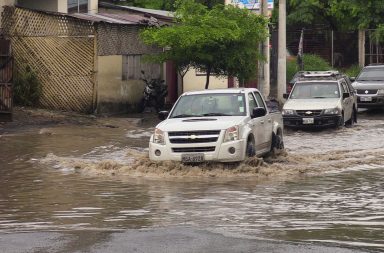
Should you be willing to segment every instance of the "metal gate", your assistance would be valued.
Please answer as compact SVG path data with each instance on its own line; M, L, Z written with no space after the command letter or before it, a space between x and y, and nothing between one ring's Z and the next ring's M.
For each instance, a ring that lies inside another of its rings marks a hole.
M13 95L12 86L13 68L13 62L11 54L10 40L0 39L0 121L12 121Z

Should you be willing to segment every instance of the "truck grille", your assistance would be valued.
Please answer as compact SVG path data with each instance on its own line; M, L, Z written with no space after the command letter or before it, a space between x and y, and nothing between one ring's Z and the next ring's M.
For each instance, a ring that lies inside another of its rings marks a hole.
M361 94L363 95L368 94L366 95L371 94L377 94L377 89L357 89L357 94Z
M176 144L191 143L206 143L215 142L217 141L220 134L220 130L209 130L205 131L185 131L169 132L168 134L170 143Z
M319 116L321 114L322 110L298 110L296 111L297 115L302 116L312 117L313 116Z
M194 147L172 148L172 151L176 153L193 152L213 152L215 151L215 147L214 146L212 147Z

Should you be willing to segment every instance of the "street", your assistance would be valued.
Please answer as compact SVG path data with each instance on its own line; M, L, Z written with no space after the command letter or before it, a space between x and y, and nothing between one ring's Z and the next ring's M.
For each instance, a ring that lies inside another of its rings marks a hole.
M4 126L1 130L0 144L1 175L0 218L0 244L3 252L379 252L384 249L383 202L384 144L381 139L384 133L384 115L382 111L367 112L361 111L359 115L358 123L352 128L299 131L286 130L285 137L286 152L279 157L254 158L240 164L212 164L189 166L173 162L155 163L148 160L148 139L157 120L150 117L140 118L103 118L99 119L51 116L51 121L42 123L37 120L31 125L14 123L13 127Z

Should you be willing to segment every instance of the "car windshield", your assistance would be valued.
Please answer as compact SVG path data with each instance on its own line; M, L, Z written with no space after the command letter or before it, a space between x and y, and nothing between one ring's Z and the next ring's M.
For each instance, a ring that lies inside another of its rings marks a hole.
M370 67L368 68L363 69L359 75L356 80L359 81L384 81L384 67L373 67L375 68Z
M301 99L324 98L339 98L340 96L339 90L337 82L303 82L299 83L296 83L291 93L290 99Z
M236 93L210 93L208 94L194 94L182 96L177 103L174 108L171 114L170 118L200 117L207 116L242 116L246 115L245 106L245 99L244 94Z

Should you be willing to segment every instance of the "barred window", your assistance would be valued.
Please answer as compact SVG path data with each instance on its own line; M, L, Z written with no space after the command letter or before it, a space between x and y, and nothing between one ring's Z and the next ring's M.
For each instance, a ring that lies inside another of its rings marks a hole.
M160 78L161 76L161 68L160 64L155 64L142 60L142 55L123 55L123 62L122 79L125 80L138 80L143 77L141 71L144 71L146 77L151 78Z

